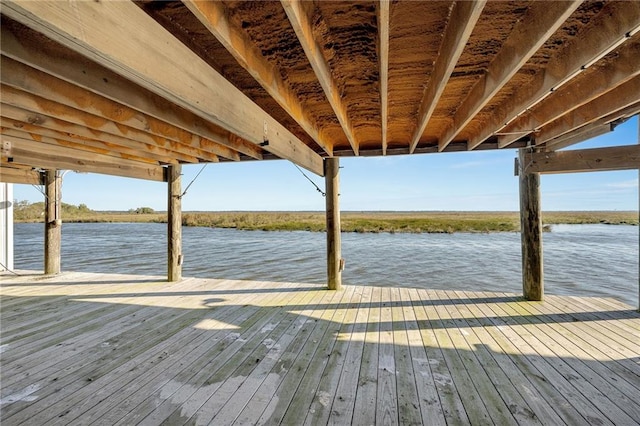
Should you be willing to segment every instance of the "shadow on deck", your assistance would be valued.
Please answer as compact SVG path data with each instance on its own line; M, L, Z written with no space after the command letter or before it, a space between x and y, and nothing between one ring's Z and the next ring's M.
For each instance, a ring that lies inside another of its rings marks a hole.
M324 291L320 285L197 279L168 284L151 278L110 275L66 274L55 278L18 277L2 281L1 419L3 424L138 424L331 424L636 424L640 418L640 315L629 307L608 299L551 296L543 303L528 303L513 295L475 292L350 286L339 292Z

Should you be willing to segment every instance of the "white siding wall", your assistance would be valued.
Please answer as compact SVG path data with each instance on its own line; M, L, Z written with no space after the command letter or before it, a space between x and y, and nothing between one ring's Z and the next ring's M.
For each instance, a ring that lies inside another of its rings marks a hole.
M13 184L7 183L0 183L0 271L4 271L7 268L11 270L14 268L13 262Z

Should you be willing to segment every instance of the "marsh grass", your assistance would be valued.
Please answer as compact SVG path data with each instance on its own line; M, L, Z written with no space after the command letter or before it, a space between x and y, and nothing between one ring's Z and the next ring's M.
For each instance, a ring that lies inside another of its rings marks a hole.
M501 232L519 232L519 213L515 212L341 212L341 224L343 232L374 233L386 232L391 233L444 233L465 232L478 233ZM283 231L302 231L323 232L325 228L325 212L184 212L182 222L184 226L223 228L246 230ZM619 224L638 225L638 212L628 211L623 212L588 211L584 212L543 212L543 222L547 231L553 224ZM67 209L62 216L64 222L130 222L161 223L167 221L166 213L156 212L151 214L124 212L113 212L81 211L77 209ZM16 222L25 221L37 222L43 220L39 217L21 220L17 217Z

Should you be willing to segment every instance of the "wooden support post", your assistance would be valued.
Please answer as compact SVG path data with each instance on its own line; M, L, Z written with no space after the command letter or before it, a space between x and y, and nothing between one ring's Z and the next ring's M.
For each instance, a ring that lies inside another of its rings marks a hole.
M168 193L168 281L180 281L182 277L181 228L182 223L181 214L181 165L169 165L167 169Z
M48 275L53 274L59 274L61 271L61 230L62 226L61 211L61 177L58 170L45 170L45 216L44 257L44 273Z
M540 173L527 173L525 160L527 149L519 149L519 165L518 169L520 194L520 212L522 259L523 295L526 300L537 301L543 300L544 290L543 263L541 206L540 201Z
M339 203L339 158L336 157L324 158L324 165L326 192L326 217L327 239L327 256L328 288L331 290L340 290L342 285L341 274L342 270L341 247L341 229Z

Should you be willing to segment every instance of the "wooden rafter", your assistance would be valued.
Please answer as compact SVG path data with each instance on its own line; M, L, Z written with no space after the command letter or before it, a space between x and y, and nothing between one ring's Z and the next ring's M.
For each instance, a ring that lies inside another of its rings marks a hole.
M543 99L599 59L619 46L622 41L626 40L631 32L636 30L640 24L640 2L618 2L607 5L604 15L598 16L572 43L567 45L551 59L544 69L540 71L530 83L522 87L501 105L493 111L490 118L468 143L468 150L474 149L489 137L493 135L528 109L539 103Z
M476 1L466 1L462 0L455 3L445 32L439 54L430 78L430 82L426 89L418 111L417 126L413 134L410 146L410 153L414 152L421 137L424 132L459 58L486 3L486 0Z
M29 111L6 103L2 103L2 120L9 120L2 126L20 128L30 132L37 133L41 131L45 132L49 130L73 135L77 137L91 139L102 142L114 149L132 154L145 155L167 164L181 162L195 163L199 161L197 157L185 154L181 152L164 148L155 144L142 142L133 135L128 134L129 138L93 129L83 125L61 120L44 114L40 112ZM61 105L56 108L72 109ZM135 128L126 132L136 133ZM77 111L86 118L87 114ZM139 131L141 135L149 136ZM39 133L45 135L46 133Z
M524 18L514 26L511 36L507 39L499 52L490 64L486 72L475 84L469 94L458 108L453 118L453 122L439 137L439 150L442 151L467 125L544 43L566 20L580 5L580 1L563 2L532 2Z
M102 156L105 160L110 159L115 162L120 161L131 162L140 165L161 165L159 162L147 157L141 157L137 155L131 155L127 153L110 149L102 143L93 140L76 138L72 135L51 131L43 130L39 128L37 133L24 128L8 127L2 126L1 129L3 138L17 138L23 140L31 140L37 142L41 149L45 149L49 152L58 148L70 148L78 151L77 159L81 160L92 159L95 155ZM8 119L3 119L4 124Z
M524 159L527 173L572 173L579 172L625 170L640 169L640 145L629 145L627 146L621 146L579 150L573 150L553 152L540 152L526 153Z
M544 141L545 151L551 151L561 149L574 144L582 142L586 140L614 130L617 123L623 122L631 117L640 113L640 101L639 103L631 105L608 115L600 118L588 124L563 134L553 139Z
M542 127L570 111L604 94L640 74L640 67L637 60L640 56L640 35L636 35L634 39L627 42L618 50L616 59L599 68L597 72L581 76L573 82L564 85L530 111L520 117L506 128L507 134L499 137L500 147L504 147L535 129Z
M40 141L36 141L29 137L21 137L9 135L3 135L3 141L11 143L10 153L2 155L0 167L4 167L5 164L22 164L45 169L55 169L74 170L82 172L88 172L158 181L165 181L164 172L164 167L157 165L151 165L125 159L117 159L113 157L94 153L86 153L70 147L57 146L57 142L45 137ZM42 149L46 143L46 150Z
M359 156L359 144L355 137L352 124L348 114L347 107L342 99L340 91L337 84L333 78L330 68L322 52L322 48L314 38L309 16L305 6L301 0L280 0L301 45L330 104L355 154Z
M386 155L388 140L388 85L389 63L389 39L390 5L390 0L380 0L378 6L377 12L378 24L379 61L380 85L381 119L381 139L382 155Z
M8 58L3 58L3 66L0 70L0 79L5 88L4 102L37 112L62 114L65 120L128 137L134 137L139 140L160 145L171 145L175 150L188 153L206 161L216 162L218 155L235 161L240 160L237 152L223 145L193 137L190 133L113 101L61 80ZM96 121L94 117L102 118ZM131 132L128 128L136 129Z
M25 184L38 185L42 184L42 177L41 173L30 168L20 168L14 167L10 164L3 162L0 166L0 182L20 184Z
M152 145L148 151L144 149L144 144L136 144L136 142L98 132L94 134L81 126L72 125L77 132L67 131L68 125L56 130L51 127L58 127L61 121L35 114L28 114L28 117L40 121L47 122L47 126L32 124L28 121L11 119L14 111L4 111L6 105L2 105L3 115L0 119L1 127L23 131L33 135L38 135L61 140L67 140L84 146L87 150L102 153L112 152L127 156L127 158L142 158L161 164L178 164L177 155L159 155ZM192 163L198 163L196 158L179 155L187 159Z
M380 69L380 136L382 143L382 155L387 155L388 136L389 106L389 27L390 11L389 0L380 0L378 7L378 45Z
M230 22L226 8L222 2L212 1L186 0L182 2L216 38L270 95L300 126L304 130L331 156L333 151L333 144L320 133L316 125L287 82L282 78L280 73L273 64L269 63L264 57L261 52L250 39L245 31L235 26Z
M557 119L540 130L536 135L536 144L539 145L586 125L611 115L611 111L619 111L629 107L634 111L636 106L640 101L640 75L595 100L584 105Z
M608 133L613 131L613 124L599 124L593 123L591 124L580 128L566 134L552 141L547 142L545 145L545 151L553 151L565 148L572 145L583 142L588 140Z
M85 56L153 92L205 119L255 144L264 144L264 149L300 165L319 175L323 173L322 158L307 146L196 55L165 30L142 10L130 2L71 3L55 2L22 2L8 1L3 3L3 13L59 43Z
M172 104L158 96L141 88L109 70L79 56L73 62L73 66L69 66L69 60L61 58L46 45L35 45L28 39L21 38L13 33L11 24L0 27L2 34L1 40L2 53L16 61L94 93L117 103L119 106L114 109L96 101L102 111L118 111L118 107L127 110L135 120L130 120L128 126L149 132L157 137L172 139L180 143L190 144L192 148L201 149L205 152L197 156L206 162L209 156L206 150L211 150L215 157L219 155L237 161L238 157L234 150L256 159L262 159L262 150L253 144L236 137L187 111ZM190 136L189 132L199 136L199 140ZM58 81L47 79L48 85ZM42 74L38 74L39 79L47 78Z

